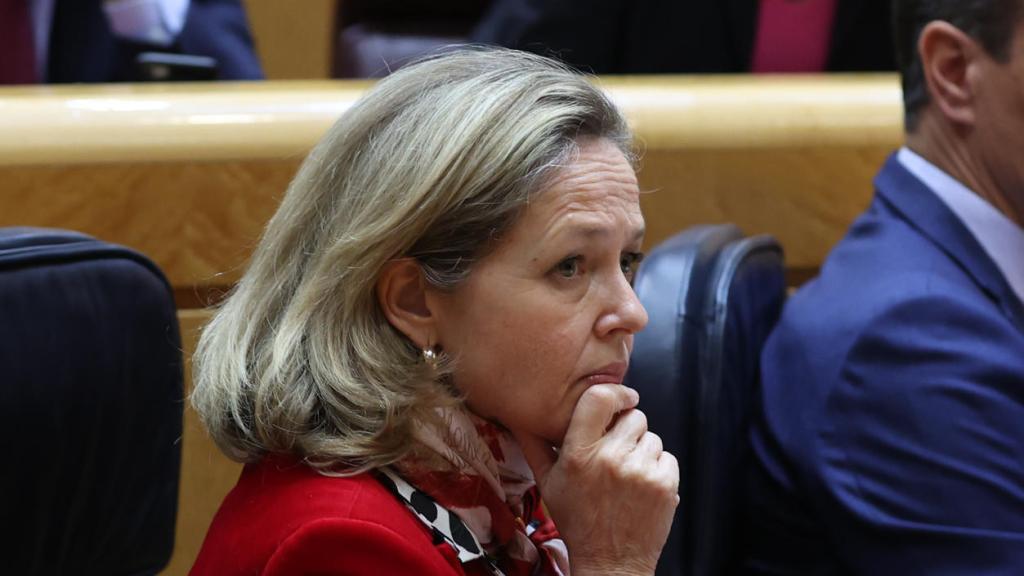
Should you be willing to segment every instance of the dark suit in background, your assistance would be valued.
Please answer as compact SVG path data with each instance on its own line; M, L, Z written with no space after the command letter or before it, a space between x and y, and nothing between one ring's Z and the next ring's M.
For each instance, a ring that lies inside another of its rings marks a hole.
M49 46L47 81L51 83L128 81L133 79L135 57L143 51L170 52L211 57L217 60L220 80L262 79L263 75L250 32L244 8L238 0L191 0L184 27L171 48L145 45L114 37L100 0L57 0L55 4Z
M763 407L752 437L757 463L750 475L749 572L759 574L882 574L975 575L1024 573L1024 306L976 239L940 198L907 170L894 155L877 176L875 201L828 258L820 276L793 296L763 353Z
M649 73L732 73L749 71L758 16L758 0L495 0L471 36L471 41L527 50L547 55L553 54L578 68L600 74ZM889 0L838 0L827 69L831 71L874 71L895 69L889 22Z

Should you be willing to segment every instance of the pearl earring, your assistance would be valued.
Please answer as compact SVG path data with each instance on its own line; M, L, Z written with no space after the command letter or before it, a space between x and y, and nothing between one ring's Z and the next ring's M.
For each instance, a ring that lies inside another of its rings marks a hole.
M436 371L438 369L440 362L440 358L433 348L429 347L422 350L422 355L425 363L432 369Z

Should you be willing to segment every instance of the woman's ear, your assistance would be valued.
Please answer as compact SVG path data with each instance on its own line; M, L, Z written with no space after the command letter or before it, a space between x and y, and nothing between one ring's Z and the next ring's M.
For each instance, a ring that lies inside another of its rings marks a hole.
M389 323L405 335L421 350L436 344L436 319L428 306L426 294L427 286L419 264L411 257L388 262L383 268L376 285L376 295L380 306Z
M984 52L980 45L958 28L944 21L932 21L924 27L919 37L917 46L930 97L936 109L952 123L963 126L974 125L975 103L974 83Z

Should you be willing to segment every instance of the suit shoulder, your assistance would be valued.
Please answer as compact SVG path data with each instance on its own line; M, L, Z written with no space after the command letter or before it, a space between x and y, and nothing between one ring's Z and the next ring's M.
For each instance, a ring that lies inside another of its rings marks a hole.
M927 332L929 328L940 329L946 339L968 339L974 336L984 341L990 339L977 332L981 329L1014 335L1013 324L1002 313L998 305L979 287L950 279L941 275L909 270L886 278L863 278L850 287L835 288L819 283L796 295L788 303L766 346L766 361L772 355L783 355L786 359L783 365L788 369L810 368L816 378L831 377L847 361L852 350L866 338L890 334L888 340L894 349L908 339L927 342L931 339Z
M790 338L823 354L843 354L860 334L895 308L930 304L936 301L953 301L968 307L989 307L995 310L995 305L969 275L940 248L904 221L887 214L876 206L859 218L847 235L828 256L818 276L802 288L787 302L777 330L780 338Z
M768 392L813 391L804 398L812 406L823 403L850 361L852 352L865 338L890 334L891 353L895 354L900 341L916 339L927 345L935 340L923 333L927 326L938 327L952 339L960 340L962 346L975 346L980 340L971 338L981 325L1012 336L1014 331L1010 320L1002 315L999 305L950 256L908 224L875 206L859 219L829 256L818 277L799 290L786 304L781 318L767 341L762 358L763 384ZM973 349L967 353L986 351Z

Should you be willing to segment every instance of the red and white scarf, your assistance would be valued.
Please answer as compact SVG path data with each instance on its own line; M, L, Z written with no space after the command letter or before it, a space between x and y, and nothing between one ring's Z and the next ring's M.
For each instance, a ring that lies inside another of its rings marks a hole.
M568 551L550 519L546 517L532 473L520 448L508 432L462 408L439 409L438 422L419 426L413 433L417 445L412 454L393 467L399 477L430 497L440 506L460 519L483 549L484 557L463 564L469 574L483 567L486 572L515 576L537 574L560 576L569 576ZM462 558L472 558L452 542Z

